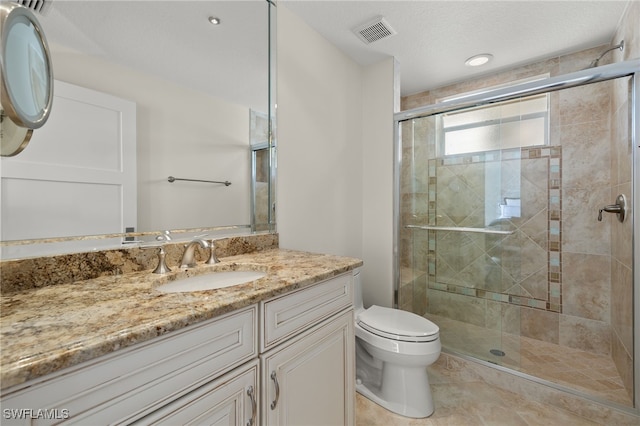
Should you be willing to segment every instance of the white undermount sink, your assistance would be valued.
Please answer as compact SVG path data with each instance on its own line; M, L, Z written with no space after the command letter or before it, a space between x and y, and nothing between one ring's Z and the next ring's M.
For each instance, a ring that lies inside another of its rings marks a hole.
M220 271L191 277L183 278L171 281L156 288L158 291L166 293L187 292L208 290L224 288L246 283L257 280L265 276L266 272L256 271Z

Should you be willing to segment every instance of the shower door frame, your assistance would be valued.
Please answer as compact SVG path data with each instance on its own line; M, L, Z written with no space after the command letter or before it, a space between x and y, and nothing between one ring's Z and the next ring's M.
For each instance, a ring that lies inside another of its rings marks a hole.
M632 143L632 185L633 203L631 216L633 233L632 239L633 261L633 321L634 351L633 361L634 375L634 408L618 406L621 410L640 415L640 355L640 296L640 239L637 228L640 223L635 212L640 212L640 124L640 59L611 64L536 81L511 85L464 96L455 97L439 103L394 113L394 139L393 250L393 299L394 308L398 308L398 300L400 284L400 262L399 258L400 232L400 179L402 164L402 152L401 123L410 120L514 99L526 96L551 92L624 77L631 77L631 123L630 136ZM493 368L497 368L518 375L522 373L473 358L475 360ZM541 384L554 385L540 380ZM572 392L562 386L561 390Z

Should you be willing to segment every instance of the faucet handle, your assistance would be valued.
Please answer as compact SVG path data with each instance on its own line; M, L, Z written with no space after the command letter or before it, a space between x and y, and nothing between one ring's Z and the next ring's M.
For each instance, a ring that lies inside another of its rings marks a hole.
M147 247L140 247L143 249L148 249L159 248L158 257L158 263L156 267L153 272L155 274L164 274L172 271L167 265L166 262L166 254L163 246L149 246Z
M158 241L166 241L168 242L172 240L171 233L171 231L169 230L165 230L154 238Z
M597 220L602 222L602 215L603 211L610 213L616 213L619 222L624 222L626 213L626 198L624 194L619 194L616 199L616 204L607 205L600 209L598 215Z
M206 264L215 264L220 262L216 254L215 245L215 240L211 240L209 245L210 247L210 256L208 260L207 259Z

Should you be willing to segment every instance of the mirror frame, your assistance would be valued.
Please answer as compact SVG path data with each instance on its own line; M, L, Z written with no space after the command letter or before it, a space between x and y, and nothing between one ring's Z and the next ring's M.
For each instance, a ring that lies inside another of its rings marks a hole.
M50 51L42 28L35 16L28 8L15 3L2 3L0 7L0 66L1 86L0 101L6 114L16 125L32 129L36 129L42 127L46 122L49 116L53 99L53 75ZM38 112L34 118L25 115L12 95L10 84L7 75L7 65L5 60L6 56L6 45L9 33L15 22L24 19L28 20L32 26L43 53L45 61L46 71L45 79L46 83L45 91L46 95L45 105Z
M0 156L4 156L8 157L17 155L24 150L30 141L34 130L27 128L16 125L0 106Z
M0 120L3 124L4 131L0 131L0 156L15 156L24 150L30 141L34 129L42 127L46 122L49 116L53 100L53 75L50 51L43 31L37 19L29 9L16 3L0 3ZM46 70L45 81L45 93L46 97L44 106L38 110L34 118L23 113L17 101L13 98L7 73L6 55L8 36L16 21L25 19L30 22L43 55Z

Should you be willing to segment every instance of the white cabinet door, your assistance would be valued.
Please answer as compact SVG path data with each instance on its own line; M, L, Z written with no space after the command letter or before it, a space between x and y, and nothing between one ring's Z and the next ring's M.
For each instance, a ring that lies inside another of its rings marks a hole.
M354 425L354 347L353 310L348 310L317 326L300 336L261 356L262 398L262 421L264 425L292 426L309 425Z
M198 425L203 424L221 426L251 426L256 425L258 413L257 397L258 393L258 360L254 361L245 365L190 393L140 420L137 424L152 425Z

